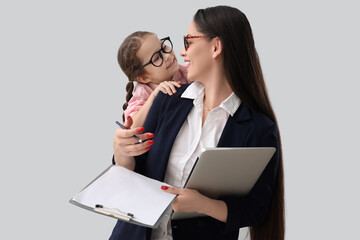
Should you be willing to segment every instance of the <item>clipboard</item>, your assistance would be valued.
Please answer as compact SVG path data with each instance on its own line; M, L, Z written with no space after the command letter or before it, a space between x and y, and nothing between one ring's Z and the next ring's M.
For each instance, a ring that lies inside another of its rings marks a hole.
M165 214L168 207L173 201L176 195L167 193L160 189L162 185L170 186L168 184L152 179L117 165L112 165L107 168L69 201L71 203L77 206L93 212L111 217L134 224L147 227L154 228L158 227L162 218Z
M269 147L251 147L249 148L207 148L202 152L194 165L187 181L185 184L185 188L194 189L211 198L217 199L222 196L244 196L249 193L274 154L277 148ZM180 219L206 216L202 214L194 213L174 212L172 216L173 220Z

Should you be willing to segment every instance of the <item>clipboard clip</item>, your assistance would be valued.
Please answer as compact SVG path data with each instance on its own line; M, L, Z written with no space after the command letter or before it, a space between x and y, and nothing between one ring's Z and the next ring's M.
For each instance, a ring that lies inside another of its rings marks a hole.
M128 222L133 219L134 215L132 213L128 213L121 211L120 210L116 208L112 208L104 207L104 206L100 204L96 204L94 210L95 212L103 214L117 218L125 221ZM116 212L118 213L113 213Z

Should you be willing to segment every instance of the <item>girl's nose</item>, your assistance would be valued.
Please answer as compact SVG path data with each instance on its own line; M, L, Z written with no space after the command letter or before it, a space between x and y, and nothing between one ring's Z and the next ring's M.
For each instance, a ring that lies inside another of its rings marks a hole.
M171 54L162 54L165 62L166 61L169 59Z

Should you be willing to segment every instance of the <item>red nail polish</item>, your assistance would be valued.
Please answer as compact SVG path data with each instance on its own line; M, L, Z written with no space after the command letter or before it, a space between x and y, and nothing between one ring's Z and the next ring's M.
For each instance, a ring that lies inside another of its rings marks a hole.
M148 146L149 145L151 145L155 142L152 140L151 140L147 141Z
M149 146L144 149L148 150L151 149L151 146Z
M169 188L166 186L161 186L162 191L163 190L167 190Z
M155 136L151 133L150 133L148 134L147 135L148 138L153 138Z
M140 133L144 131L145 130L144 127L141 127L137 129L138 133Z

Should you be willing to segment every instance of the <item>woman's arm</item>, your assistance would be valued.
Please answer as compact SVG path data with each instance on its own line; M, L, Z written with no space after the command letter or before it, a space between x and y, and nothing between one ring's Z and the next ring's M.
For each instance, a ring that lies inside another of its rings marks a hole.
M143 126L139 128L127 129L118 128L115 133L113 140L114 162L120 166L122 166L131 170L135 170L135 161L134 157L142 154L148 151L151 147L154 141L150 140L145 142L144 141L149 139L153 137L153 133L147 133L141 134L144 130ZM128 117L124 124L125 128L130 128L132 124L132 118ZM138 144L138 141L132 136L137 135L143 142Z

